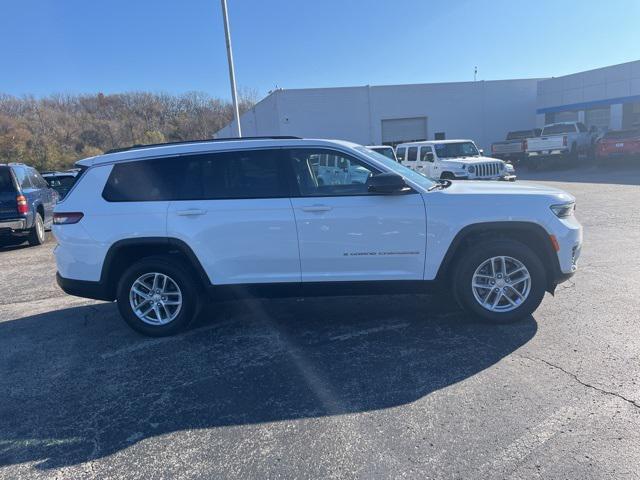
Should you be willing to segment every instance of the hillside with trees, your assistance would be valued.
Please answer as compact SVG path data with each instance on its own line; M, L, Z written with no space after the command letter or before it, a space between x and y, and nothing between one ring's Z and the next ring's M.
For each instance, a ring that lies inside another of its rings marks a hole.
M192 92L179 95L134 92L118 94L53 95L45 98L21 97L0 94L0 163L11 162L23 162L42 170L68 169L78 159L102 153L110 149L134 145L210 138L219 130L231 121L233 115L231 103L202 93ZM252 107L257 99L255 93L245 92L241 97L240 108L242 112Z

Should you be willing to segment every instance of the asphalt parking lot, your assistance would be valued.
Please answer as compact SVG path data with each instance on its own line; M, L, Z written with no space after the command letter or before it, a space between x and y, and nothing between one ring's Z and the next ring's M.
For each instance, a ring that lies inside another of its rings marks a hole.
M207 311L194 330L174 338L148 339L133 333L119 317L114 305L65 296L54 283L53 241L37 248L7 247L0 252L0 478L576 478L640 478L640 254L640 168L611 172L597 170L538 172L527 178L563 188L578 197L577 215L585 228L585 244L578 274L545 300L534 317L518 324L494 327L477 323L433 297L393 296L228 302Z

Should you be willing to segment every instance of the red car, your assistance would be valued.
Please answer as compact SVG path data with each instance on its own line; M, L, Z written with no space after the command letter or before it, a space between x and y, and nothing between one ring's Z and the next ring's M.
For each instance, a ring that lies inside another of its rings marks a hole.
M640 160L640 127L631 129L607 132L599 142L596 149L596 159L598 163L603 164L615 159L632 158Z

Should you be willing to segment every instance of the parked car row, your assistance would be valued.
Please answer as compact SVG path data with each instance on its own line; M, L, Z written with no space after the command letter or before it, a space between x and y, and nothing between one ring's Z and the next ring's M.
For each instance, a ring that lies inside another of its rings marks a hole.
M509 132L505 141L492 143L492 156L534 169L552 164L559 165L570 165L583 164L594 158L599 165L604 165L618 159L636 158L640 160L640 125L630 129L609 131L603 134L599 133L595 127L588 128L581 122L561 122L545 125L543 129L522 130Z

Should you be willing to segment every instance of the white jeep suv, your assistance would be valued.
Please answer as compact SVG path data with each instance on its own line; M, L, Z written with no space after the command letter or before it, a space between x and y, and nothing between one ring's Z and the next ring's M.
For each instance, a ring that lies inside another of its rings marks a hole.
M497 158L484 157L482 150L478 149L472 140L437 140L435 141L421 141L399 144L396 148L397 155L406 166L428 177L436 179L481 180L499 180L516 181L516 176L513 166Z
M472 314L494 322L508 322L532 314L547 292L574 273L582 241L582 228L573 215L574 198L563 191L541 186L472 182L433 181L365 147L343 141L272 137L266 138L203 141L130 148L78 161L80 178L55 210L54 221L58 283L68 294L111 301L115 300L124 319L136 330L147 335L171 335L187 326L208 294L216 298L247 296L298 296L356 293L425 292L434 284L452 291L458 303ZM337 175L330 181L318 182L318 168L327 155L338 162L368 173L364 181L353 181L350 175Z

